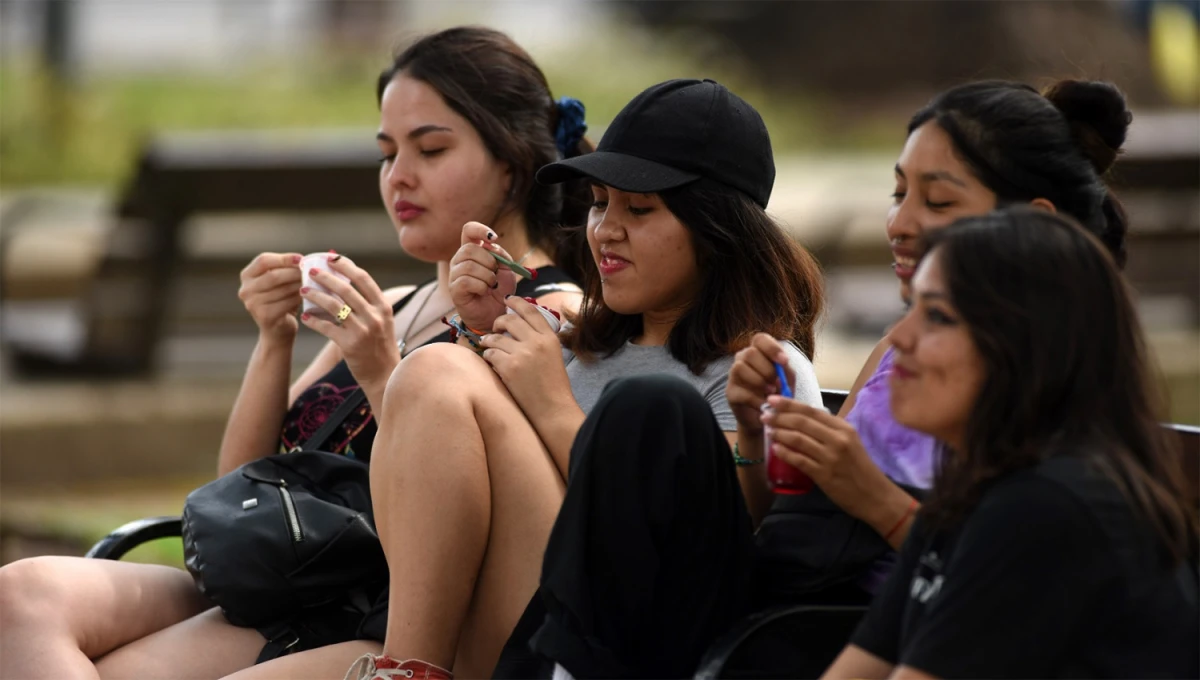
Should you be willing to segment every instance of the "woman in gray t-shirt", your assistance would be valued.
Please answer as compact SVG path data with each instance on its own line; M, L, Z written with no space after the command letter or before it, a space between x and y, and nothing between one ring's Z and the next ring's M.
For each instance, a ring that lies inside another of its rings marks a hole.
M494 245L498 235L488 226L468 222L450 272L458 315L448 321L460 331L459 344L416 349L400 365L389 380L374 450L371 478L376 521L392 575L384 654L362 657L350 677L370 678L411 671L426 677L491 675L502 649L537 588L548 537L565 497L575 496L575 467L589 453L588 414L608 397L605 385L614 377L654 374L665 395L683 394L708 424L700 429L727 476L724 490L652 488L666 507L680 494L741 499L729 448L737 430L724 390L734 356L760 331L784 340L798 393L816 404L819 394L810 359L822 298L820 273L815 261L764 212L775 174L768 133L756 110L713 81L673 80L649 88L624 108L607 130L595 153L550 164L537 178L547 185L585 176L593 181L593 202L586 227L591 259L585 273L582 311L560 336L532 303L497 294L508 254ZM653 558L630 544L631 560ZM653 488L654 476L627 482ZM649 409L637 417L654 419L661 415Z

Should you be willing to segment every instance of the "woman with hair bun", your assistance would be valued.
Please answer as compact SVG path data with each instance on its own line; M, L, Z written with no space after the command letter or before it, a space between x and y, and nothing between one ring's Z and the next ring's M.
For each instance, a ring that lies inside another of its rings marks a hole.
M907 140L895 167L896 184L886 226L902 297L909 304L919 238L958 219L1014 205L1026 205L1071 216L1105 245L1119 268L1125 263L1126 215L1104 179L1120 153L1132 118L1120 89L1109 82L1063 79L1041 93L1023 83L984 80L955 87L939 94L910 119ZM807 449L781 448L779 456L809 475L829 498L847 513L870 526L893 550L903 543L924 491L931 486L938 455L933 438L895 422L888 405L894 354L889 338L882 339L863 368L837 418L812 408L796 435L806 437ZM791 549L775 551L774 547L806 540L785 517L806 500L793 496L777 496L758 536L764 589L779 598L805 595L791 591L795 576L786 561ZM846 594L873 593L891 568L892 555L881 545L885 555Z

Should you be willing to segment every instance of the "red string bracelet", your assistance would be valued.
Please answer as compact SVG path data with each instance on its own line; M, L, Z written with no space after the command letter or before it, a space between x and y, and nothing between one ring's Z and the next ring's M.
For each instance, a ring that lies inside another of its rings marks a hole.
M883 537L885 541L889 541L892 536L914 513L919 506L918 502L914 497L904 514L900 519Z

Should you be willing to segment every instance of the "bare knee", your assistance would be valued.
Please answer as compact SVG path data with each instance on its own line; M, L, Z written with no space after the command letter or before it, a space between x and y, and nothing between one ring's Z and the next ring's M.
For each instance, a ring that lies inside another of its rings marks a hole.
M43 628L57 626L66 627L66 614L70 606L70 585L61 566L62 560L71 558L46 556L23 559L0 568L0 630L28 629L32 626Z
M386 388L384 404L410 401L415 394L424 394L459 381L486 378L491 369L478 355L464 347L449 343L434 343L417 349L405 357L392 372Z

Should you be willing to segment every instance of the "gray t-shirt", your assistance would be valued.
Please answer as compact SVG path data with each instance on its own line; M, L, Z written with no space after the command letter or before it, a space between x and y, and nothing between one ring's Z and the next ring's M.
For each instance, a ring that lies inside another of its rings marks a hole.
M708 402L721 429L727 432L736 431L736 420L726 398L726 382L734 360L734 356L725 356L711 363L701 375L695 375L682 363L672 357L665 346L644 346L628 343L611 357L589 362L578 360L569 350L564 350L564 361L575 399L585 413L590 413L608 382L621 377L661 373L675 376L694 386ZM791 343L784 343L790 366L796 376L795 397L802 402L816 406L822 405L820 391L811 361Z

